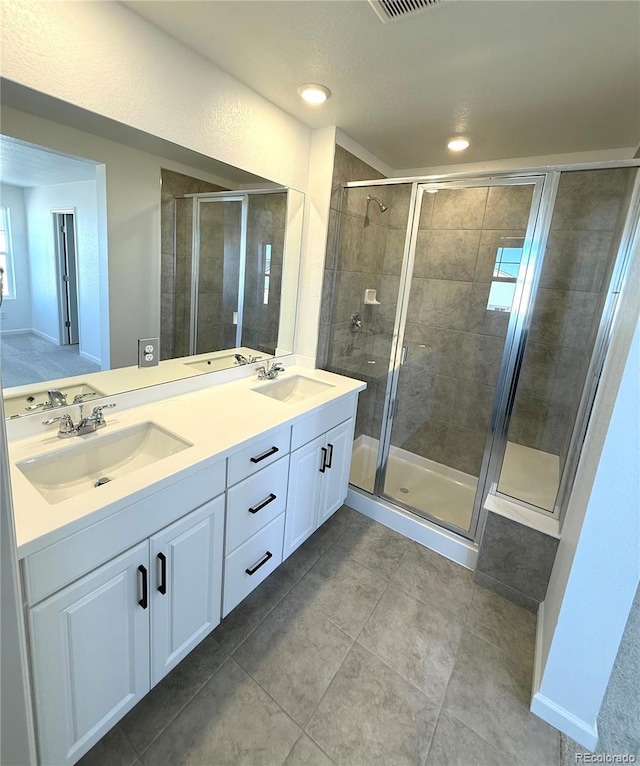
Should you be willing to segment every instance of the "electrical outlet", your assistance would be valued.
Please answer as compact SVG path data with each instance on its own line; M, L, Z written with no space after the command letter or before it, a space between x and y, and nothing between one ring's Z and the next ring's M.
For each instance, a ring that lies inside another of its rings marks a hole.
M159 338L152 338L148 339L138 339L138 367L149 367L158 365L159 361Z

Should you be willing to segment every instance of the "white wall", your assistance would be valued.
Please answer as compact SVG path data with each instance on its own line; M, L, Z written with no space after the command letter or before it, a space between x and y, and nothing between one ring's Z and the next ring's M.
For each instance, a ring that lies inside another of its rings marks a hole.
M542 613L543 618L538 643L540 676L534 689L533 711L591 750L597 743L597 718L640 576L640 329L638 322L640 299L640 252L637 252L631 277L623 293L610 349L603 371L561 538Z
M26 3L21 0L5 0L2 4L2 61L4 78L121 122L300 191L306 191L310 136L310 129L202 57L117 2L88 2Z
M59 305L59 289L52 210L59 209L73 209L75 214L78 287L79 342L80 354L100 363L102 359L100 328L102 321L98 297L100 290L99 236L96 181L87 180L69 183L29 188L25 192L29 241L29 255L30 269L35 278L31 280L32 300L32 329L42 335L51 337L60 344Z
M0 187L0 205L9 207L12 236L14 271L16 295L15 299L5 299L1 311L2 321L0 327L0 332L27 331L31 328L31 302L30 279L28 257L28 240L25 210L24 189L2 183Z

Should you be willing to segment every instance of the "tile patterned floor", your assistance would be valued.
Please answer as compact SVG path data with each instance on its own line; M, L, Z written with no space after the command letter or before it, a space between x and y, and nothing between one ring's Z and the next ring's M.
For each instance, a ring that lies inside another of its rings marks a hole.
M473 583L472 573L344 506L245 601L96 746L79 762L84 766L329 766L340 763L349 766L558 766L561 752L558 732L528 712L536 618L530 613Z

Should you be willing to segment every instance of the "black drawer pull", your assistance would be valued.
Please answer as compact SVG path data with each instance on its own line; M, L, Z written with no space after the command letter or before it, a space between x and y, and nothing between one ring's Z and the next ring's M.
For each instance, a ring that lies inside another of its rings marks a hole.
M138 603L143 609L147 609L148 605L148 576L147 569L142 565L138 566L138 570L142 575L142 596Z
M262 454L256 457L251 457L250 459L252 463L258 463L276 453L280 450L277 446L274 446Z
M157 589L162 595L166 595L167 589L167 579L166 556L162 553L158 553L157 557L161 564L161 574L160 583L157 588Z
M263 559L256 565L252 568L248 568L244 571L249 575L253 575L257 571L273 557L273 554L269 551L267 551Z
M275 494L271 493L265 500L255 507L251 507L248 509L249 513L254 514L261 510L277 498Z
M328 450L324 447L321 448L322 452L322 464L320 469L319 469L321 473L325 473L326 467L327 451Z
M329 454L327 463L326 467L330 469L332 466L332 459L333 457L334 445L330 443L328 444L329 450Z

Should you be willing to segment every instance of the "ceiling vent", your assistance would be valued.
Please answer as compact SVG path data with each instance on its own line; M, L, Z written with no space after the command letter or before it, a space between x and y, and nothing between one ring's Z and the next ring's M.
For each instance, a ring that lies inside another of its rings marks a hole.
M433 6L452 1L453 0L369 0L370 4L382 22L386 23L411 15L421 12Z

